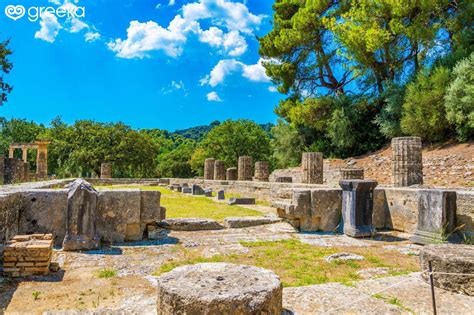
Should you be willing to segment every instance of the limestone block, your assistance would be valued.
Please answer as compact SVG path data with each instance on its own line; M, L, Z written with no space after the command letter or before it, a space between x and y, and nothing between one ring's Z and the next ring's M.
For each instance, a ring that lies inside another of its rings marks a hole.
M206 158L204 164L204 179L209 180L213 180L214 178L214 173L215 159L211 158Z
M271 271L259 267L221 263L205 263L179 267L161 276L157 280L158 293L157 306L158 315L187 314L221 314L225 315L282 314L282 286L278 277Z
M228 202L229 205L253 205L256 203L255 198L230 198Z
M252 180L253 172L253 161L252 157L248 156L240 156L238 160L238 180L241 181L248 181Z
M269 181L269 174L270 176L269 167L269 163L264 161L260 161L255 163L255 174L253 179L257 181Z
M219 190L217 193L217 199L220 200L225 200L225 191L223 190Z
M226 174L225 165L224 161L220 160L216 160L214 164L214 180L225 180L226 178Z
M311 191L311 216L317 224L309 229L312 231L335 231L341 222L342 216L342 191L338 189L319 189Z
M226 170L226 180L230 180L234 181L238 179L238 175L237 168L235 167L231 167Z
M208 219L194 218L178 218L176 219L166 219L159 222L157 224L158 227L163 229L179 231L190 231L211 230L219 230L225 228L216 221Z
M392 151L392 184L397 187L409 186L419 184L423 184L422 146L421 138L417 137L401 137L397 138L393 138L391 143Z
M261 225L270 224L276 223L281 221L281 219L274 217L229 217L224 220L225 225L230 228L243 228Z
M323 154L319 152L305 152L302 156L303 181L303 183L312 184L323 184Z

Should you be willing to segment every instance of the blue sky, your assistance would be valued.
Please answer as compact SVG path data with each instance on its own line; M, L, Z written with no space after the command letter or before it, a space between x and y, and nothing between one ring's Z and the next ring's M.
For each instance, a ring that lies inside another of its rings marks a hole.
M0 110L0 116L23 118L46 124L58 115L69 124L79 119L90 119L106 122L122 121L136 128L156 128L174 130L208 123L215 120L246 118L262 123L275 121L273 110L282 96L278 94L264 73L258 53L258 43L255 37L265 35L271 28L272 0L136 0L0 0L0 39L11 38L13 70L5 79L15 87L8 100ZM54 11L48 9L35 21L41 7L52 7ZM26 9L23 17L21 8L15 6L21 5Z

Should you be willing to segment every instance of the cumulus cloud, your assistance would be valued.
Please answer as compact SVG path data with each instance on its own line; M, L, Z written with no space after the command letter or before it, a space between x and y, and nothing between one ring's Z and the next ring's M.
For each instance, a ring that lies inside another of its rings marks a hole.
M207 94L207 99L208 101L221 102L222 100L219 96L215 91L213 91Z
M201 85L207 84L213 87L223 83L226 77L231 74L236 72L240 72L242 76L252 81L261 82L268 82L270 81L269 77L265 74L265 69L262 64L263 60L261 59L255 64L251 65L247 65L241 62L234 59L226 59L224 60L220 60L215 67L211 70L210 74L206 76L200 80Z
M88 32L84 35L86 43L87 42L93 42L100 39L101 35L97 32Z
M235 57L242 55L247 49L247 43L245 37L241 34L251 35L260 25L265 16L252 14L244 4L225 0L199 0L201 1L186 4L181 7L181 14L176 15L166 28L153 21L144 22L132 21L127 31L127 39L116 39L108 43L108 47L120 58L143 58L147 56L153 51L164 51L167 56L176 57L180 55L189 35L193 34L197 35L200 41L218 49L220 53ZM213 26L206 30L201 29L200 20L210 20ZM171 0L169 5L175 4Z
M268 86L268 91L274 93L278 92L277 88L274 86L270 86L269 88Z
M60 29L62 28L60 23L58 21L57 17L49 12L44 12L41 19L40 23L41 29L34 34L35 38L43 40L52 43L55 41L56 37L58 34Z
M169 0L168 6L172 6L175 5L175 0Z

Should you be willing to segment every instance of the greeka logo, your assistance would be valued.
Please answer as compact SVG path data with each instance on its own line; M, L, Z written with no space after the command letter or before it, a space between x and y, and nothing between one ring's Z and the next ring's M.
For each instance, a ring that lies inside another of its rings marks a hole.
M85 7L81 7L73 5L64 5L56 8L51 6L47 7L39 7L33 6L28 8L28 10L22 5L9 5L5 7L5 15L11 19L15 21L22 18L27 12L28 20L34 22L38 21L45 14L51 14L56 16L59 18L85 18Z

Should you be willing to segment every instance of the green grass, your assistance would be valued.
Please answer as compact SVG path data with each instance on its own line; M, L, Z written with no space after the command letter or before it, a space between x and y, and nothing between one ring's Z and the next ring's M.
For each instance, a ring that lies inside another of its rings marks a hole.
M117 274L117 270L109 268L105 268L100 270L96 274L98 278L111 278L116 276Z
M217 202L209 198L202 196L193 196L175 192L163 187L155 186L98 186L97 189L106 188L110 189L137 188L144 190L158 190L162 193L161 198L161 205L166 208L166 218L204 218L211 219L222 222L226 217L243 216L260 216L263 214L259 211L253 210L238 206L230 206L225 203Z
M404 306L398 298L389 296L385 296L381 294L373 294L375 295L371 295L375 298L380 299L388 303L399 307L408 312L412 314L415 314L414 311L409 308Z
M280 277L284 286L302 286L332 282L338 282L351 286L353 282L360 279L357 273L359 269L376 267L382 262L392 270L400 270L406 272L418 270L418 259L387 251L370 253L372 262L367 259L367 249L350 249L354 253L365 255L366 260L360 261L334 261L330 263L326 262L324 258L329 255L339 252L347 251L347 248L336 248L318 247L302 243L298 240L291 239L282 241L240 242L244 246L249 248L249 253L244 254L220 255L209 258L202 257L198 249L190 249L179 247L182 252L181 258L174 259L162 265L153 275L157 276L179 266L207 262L226 262L240 264L253 265L272 270Z

